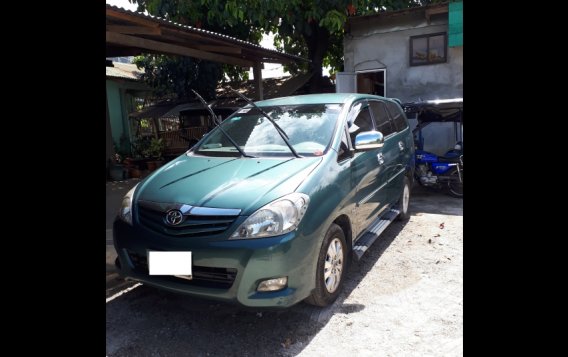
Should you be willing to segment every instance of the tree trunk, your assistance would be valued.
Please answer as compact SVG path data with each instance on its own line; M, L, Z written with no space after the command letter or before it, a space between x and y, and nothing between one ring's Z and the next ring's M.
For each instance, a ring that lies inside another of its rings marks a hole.
M311 33L309 36L304 33L304 38L308 48L308 56L311 61L309 68L309 72L314 73L309 84L309 93L321 93L322 89L322 75L323 59L329 45L330 34L327 29L319 27L317 23L311 23Z

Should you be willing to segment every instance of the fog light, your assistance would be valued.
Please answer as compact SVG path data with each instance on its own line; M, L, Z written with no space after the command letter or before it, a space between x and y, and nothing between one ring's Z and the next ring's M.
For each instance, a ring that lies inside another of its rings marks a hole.
M271 291L275 291L280 290L286 287L287 283L287 277L279 277L281 278L277 278L265 280L260 283L257 289L257 291L266 292Z

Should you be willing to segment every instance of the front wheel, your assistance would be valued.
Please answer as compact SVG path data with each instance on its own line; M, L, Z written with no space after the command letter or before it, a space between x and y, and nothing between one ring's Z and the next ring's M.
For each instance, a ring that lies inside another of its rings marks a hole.
M338 225L332 224L326 233L320 251L317 263L315 289L309 297L305 301L310 304L323 307L332 304L337 298L343 285L343 277L346 269L347 255L347 249L344 232Z
M449 194L454 197L463 198L463 168L459 170L455 168L449 173L448 190Z

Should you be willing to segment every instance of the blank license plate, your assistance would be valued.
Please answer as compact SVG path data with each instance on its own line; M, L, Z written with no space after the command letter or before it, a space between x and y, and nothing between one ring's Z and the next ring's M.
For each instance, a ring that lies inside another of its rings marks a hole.
M182 251L171 251L167 252L157 251L149 251L148 253L149 275L169 275L178 276L186 278L191 278L192 272L192 252Z

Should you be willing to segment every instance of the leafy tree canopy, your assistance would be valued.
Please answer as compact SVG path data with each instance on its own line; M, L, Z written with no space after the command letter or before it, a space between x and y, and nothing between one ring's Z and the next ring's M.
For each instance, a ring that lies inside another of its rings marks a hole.
M300 72L311 71L315 74L310 81L310 91L316 92L320 89L323 66L330 66L332 72L340 70L343 64L343 42L344 26L348 16L364 15L382 11L399 9L439 2L434 0L246 0L128 0L138 4L138 10L143 11L181 23L225 34L254 43L259 43L263 33L275 32L274 44L277 48L291 54L310 59L310 63L295 63L285 67L293 74ZM202 89L207 97L214 94L214 89L219 80L224 80L223 72L232 80L240 80L249 79L246 70L235 66L215 64L204 60L174 58L163 56L145 56L137 58L136 63L145 68L145 79L151 84L164 91L173 90L181 97L189 97L188 85L196 89L206 84L213 88L208 90ZM207 70L214 71L206 78L218 81L202 82L204 74L195 74L194 71L201 72Z

